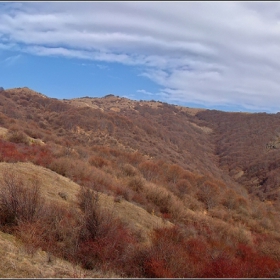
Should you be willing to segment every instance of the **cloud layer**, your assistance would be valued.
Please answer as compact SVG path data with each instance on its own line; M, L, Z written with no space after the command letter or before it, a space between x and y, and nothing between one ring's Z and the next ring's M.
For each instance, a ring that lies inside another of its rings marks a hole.
M45 56L55 55L80 58L97 61L116 62L142 68L141 75L150 79L159 85L161 89L157 94L167 101L188 102L208 107L222 106L247 110L277 112L280 104L280 3L276 2L137 2L51 2L23 3L0 3L0 49L10 49ZM147 92L148 89L139 89L139 92Z

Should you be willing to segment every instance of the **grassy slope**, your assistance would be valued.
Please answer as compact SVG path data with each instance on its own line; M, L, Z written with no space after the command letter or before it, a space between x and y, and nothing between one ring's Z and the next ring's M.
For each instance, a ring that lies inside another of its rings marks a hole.
M52 257L46 252L39 250L35 253L29 252L27 248L15 237L6 233L0 232L0 277L5 278L62 278L80 277L101 278L118 278L118 275L110 272L106 273L93 270L85 270L66 261ZM12 170L26 180L39 179L42 194L46 201L50 201L62 204L68 204L76 207L77 201L76 195L81 187L69 179L58 174L48 169L26 162L10 163L0 162L0 181L6 170ZM114 202L113 197L100 193L100 198L101 206L111 210L114 214L131 227L134 232L140 234L144 243L149 242L149 236L152 229L159 227L171 226L172 224L156 216L150 214L142 208L126 201ZM67 197L67 201L61 198L59 193L64 193Z
M11 235L0 232L0 278L88 278L118 278L118 275L109 272L107 273L91 270L85 270L64 260L50 256L47 252L39 250L34 253L30 253L28 250L18 239Z

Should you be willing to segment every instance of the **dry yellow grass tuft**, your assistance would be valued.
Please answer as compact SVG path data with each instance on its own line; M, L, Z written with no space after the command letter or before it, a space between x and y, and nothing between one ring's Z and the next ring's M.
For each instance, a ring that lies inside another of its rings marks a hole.
M181 110L181 111L186 112L191 115L194 116L199 112L204 111L207 109L195 108L191 108L179 106L175 106Z
M119 276L111 272L104 273L104 272L93 270L87 270L83 269L79 266L70 263L64 260L55 257L42 250L37 250L35 253L31 254L27 251L25 246L13 236L5 233L0 232L0 278L119 278Z
M0 137L6 138L5 137L8 132L8 129L3 127L0 127Z
M189 122L192 126L201 130L207 134L214 132L213 131L211 128L204 126L199 126L196 124L192 122Z

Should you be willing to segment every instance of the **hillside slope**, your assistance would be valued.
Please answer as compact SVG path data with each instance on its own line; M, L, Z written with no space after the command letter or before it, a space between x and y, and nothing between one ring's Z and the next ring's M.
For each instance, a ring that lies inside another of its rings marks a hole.
M100 98L80 98L69 100L54 99L26 88L5 90L0 92L0 172L0 185L5 198L7 187L14 175L9 175L11 170L22 177L15 185L23 187L23 193L32 194L35 185L40 187L42 197L47 202L45 212L36 211L30 216L24 216L25 207L36 202L24 195L18 198L24 210L22 215L13 213L13 219L2 211L0 225L3 232L13 234L26 245L31 232L34 239L34 250L45 250L56 256L89 270L96 269L102 273L108 270L123 277L277 277L280 266L280 213L278 189L279 149L279 130L280 120L278 114L264 114L228 113L219 111L187 108L154 101L135 101L111 95Z

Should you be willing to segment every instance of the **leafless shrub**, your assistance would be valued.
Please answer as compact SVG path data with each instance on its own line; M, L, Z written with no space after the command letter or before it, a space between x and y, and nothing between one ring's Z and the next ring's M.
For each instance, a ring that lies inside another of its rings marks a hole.
M91 158L90 156L89 163L89 164L98 168L103 168L101 167L105 166L109 165L109 161L100 156L92 156Z
M204 204L200 201L197 200L194 196L190 195L184 195L183 202L186 207L194 211L201 211L206 208L204 208Z
M201 185L199 190L198 193L198 199L205 203L207 210L208 210L214 207L219 203L220 199L219 192L219 188L214 184L210 182L206 181Z
M134 191L133 193L133 191L129 189L125 189L125 191L123 193L123 198L128 201L131 201L133 196Z
M82 227L82 220L78 211L74 208L52 203L46 203L44 206L40 214L40 218L33 222L20 222L16 228L16 235L24 242L25 246L32 254L36 249L41 248L46 251L57 256L65 258L71 261L73 261L78 248L78 243L80 234L80 230Z
M122 165L121 168L122 172L125 176L132 177L137 175L138 174L138 170L130 164L127 163L127 164Z
M30 222L34 221L37 217L40 210L42 206L42 201L40 193L39 181L35 178L28 184L18 175L13 171L4 170L2 182L0 182L1 186L0 193L0 221L1 225L17 225L19 221L26 222Z
M86 188L81 188L81 189L78 195L78 201L80 209L84 212L84 229L81 238L86 239L90 238L93 239L104 235L106 231L110 229L110 223L112 222L113 218L112 214L104 209L100 208L99 198L99 194L90 189Z
M128 184L129 188L131 188L133 190L137 192L141 192L143 190L144 184L144 180L140 177L133 177L129 180Z
M9 130L7 136L8 141L15 143L19 143L28 144L29 142L27 135L21 131L15 130Z

